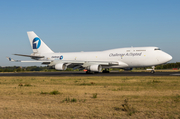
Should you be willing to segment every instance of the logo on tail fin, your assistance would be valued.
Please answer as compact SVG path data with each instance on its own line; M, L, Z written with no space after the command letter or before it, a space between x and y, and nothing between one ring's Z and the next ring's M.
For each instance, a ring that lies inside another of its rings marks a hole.
M33 49L38 49L41 45L41 40L37 37L36 36L33 40Z

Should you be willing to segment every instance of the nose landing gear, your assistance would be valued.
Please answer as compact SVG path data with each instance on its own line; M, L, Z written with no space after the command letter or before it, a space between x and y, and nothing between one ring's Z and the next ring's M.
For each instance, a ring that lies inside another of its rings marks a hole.
M152 68L151 73L154 74L155 72L155 66L152 66Z

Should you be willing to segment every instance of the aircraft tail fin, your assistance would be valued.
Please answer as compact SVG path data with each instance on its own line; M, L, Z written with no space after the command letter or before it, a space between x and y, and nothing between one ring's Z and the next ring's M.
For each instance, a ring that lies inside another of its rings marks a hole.
M27 32L28 37L33 51L33 53L39 53L37 54L46 53L54 53L40 38L32 31L28 31L30 32Z

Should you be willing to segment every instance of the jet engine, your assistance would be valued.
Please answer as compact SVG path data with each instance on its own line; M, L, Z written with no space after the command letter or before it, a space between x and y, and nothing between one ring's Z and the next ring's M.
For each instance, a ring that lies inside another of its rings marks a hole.
M89 68L90 71L99 72L102 70L102 66L100 65L91 65Z
M56 70L66 70L67 68L66 64L60 63L58 64L56 64L55 67Z

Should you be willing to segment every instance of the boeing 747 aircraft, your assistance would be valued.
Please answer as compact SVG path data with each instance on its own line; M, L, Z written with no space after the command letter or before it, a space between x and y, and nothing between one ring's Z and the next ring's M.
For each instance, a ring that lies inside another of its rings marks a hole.
M86 70L86 73L90 73L99 72L107 73L109 72L108 68L118 68L127 70L130 69L137 67L147 67L151 66L153 67L157 65L163 64L171 60L172 56L162 51L157 47L137 47L121 48L102 51L92 52L80 52L58 53L54 53L37 35L32 31L28 32L27 32L29 39L33 52L31 55L16 54L14 55L29 57L35 60L28 61L14 60L8 57L7 57L9 61L18 62L41 62L41 63L49 66L56 69L57 70L65 70L68 68L78 69L82 70ZM152 73L154 73L154 67L151 72Z

